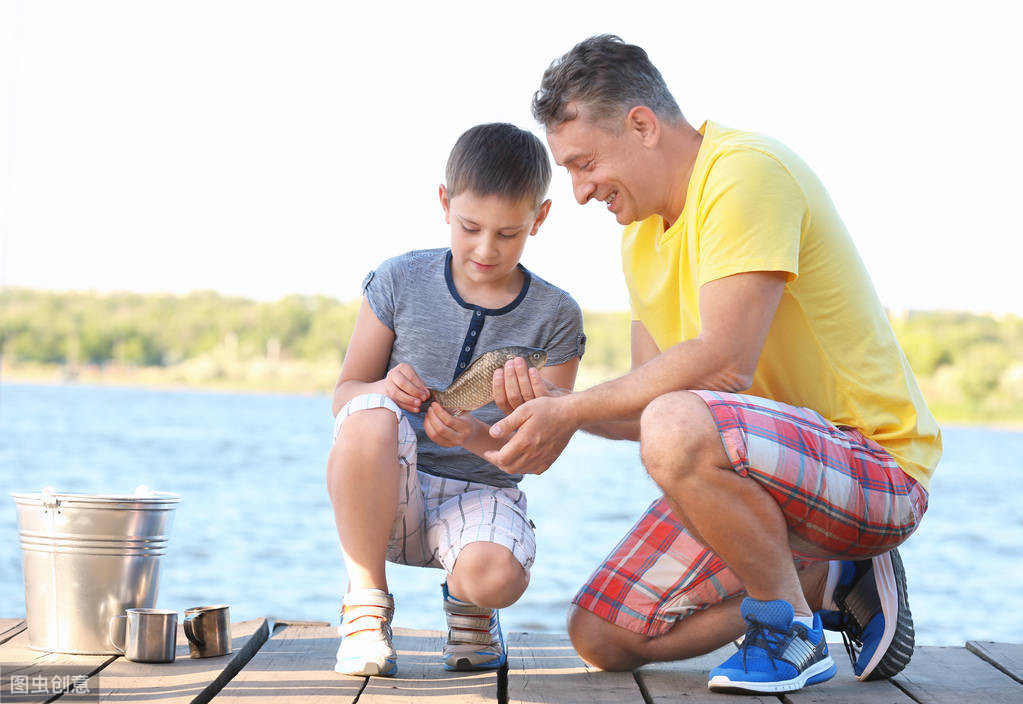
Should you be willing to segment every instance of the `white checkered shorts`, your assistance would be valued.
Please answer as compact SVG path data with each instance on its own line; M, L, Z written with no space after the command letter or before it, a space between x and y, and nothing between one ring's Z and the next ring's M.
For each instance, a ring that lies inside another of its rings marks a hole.
M416 566L441 567L451 572L462 547L474 542L491 542L507 547L526 570L535 560L535 538L532 525L526 515L527 504L525 494L517 488L505 488L432 475L417 469L417 442L415 434L400 408L384 394L365 394L354 398L340 410L335 420L333 437L337 438L345 418L357 411L385 407L395 413L399 422L397 451L401 474L398 509L389 542L387 560L395 563Z

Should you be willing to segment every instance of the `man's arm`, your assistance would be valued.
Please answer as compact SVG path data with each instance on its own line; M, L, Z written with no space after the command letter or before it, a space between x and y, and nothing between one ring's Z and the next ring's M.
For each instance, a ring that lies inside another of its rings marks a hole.
M632 320L630 330L631 370L634 370L659 354L660 350L646 326L640 320ZM628 419L610 420L591 423L580 428L586 432L611 439L639 441L639 420L638 416Z
M580 428L601 428L600 424L607 421L626 421L636 423L643 409L656 397L676 390L701 389L740 391L749 387L765 340L783 291L787 276L786 272L747 272L708 282L700 290L701 331L697 337L680 343L651 358L626 375L582 392L559 397L540 398L525 404L491 428L491 433L497 437L516 431L514 436L500 451L487 453L487 459L506 471L520 473L542 473L558 457L573 433Z

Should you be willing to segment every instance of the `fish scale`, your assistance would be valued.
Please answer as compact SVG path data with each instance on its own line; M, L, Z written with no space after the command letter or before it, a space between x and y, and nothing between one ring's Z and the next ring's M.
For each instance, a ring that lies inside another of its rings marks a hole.
M516 357L524 357L529 367L540 369L546 362L547 354L545 350L522 346L510 346L491 350L479 356L444 390L430 389L432 401L440 403L446 410L463 412L475 410L493 401L493 390L492 381L494 372Z

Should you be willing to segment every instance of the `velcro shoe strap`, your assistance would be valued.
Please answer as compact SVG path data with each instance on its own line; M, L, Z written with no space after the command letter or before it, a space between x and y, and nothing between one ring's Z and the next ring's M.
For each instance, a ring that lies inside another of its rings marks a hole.
M342 613L342 628L355 621L368 620L378 620L385 623L389 623L394 610L392 609L368 605L349 605L345 604Z
M493 640L492 636L488 630L480 631L482 630L471 629L451 628L448 633L447 639L449 643L481 644L486 645L490 644Z
M446 615L447 621L449 628L489 631L491 616L489 609L486 615L467 615L450 613Z
M467 602L455 601L447 598L444 603L445 612L450 615L455 614L466 616L484 616L489 619L492 613L492 609L481 607Z

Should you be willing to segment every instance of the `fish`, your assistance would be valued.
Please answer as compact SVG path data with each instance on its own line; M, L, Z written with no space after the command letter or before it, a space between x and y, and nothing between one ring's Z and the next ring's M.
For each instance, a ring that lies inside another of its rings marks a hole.
M547 353L544 349L522 346L510 346L491 350L475 358L463 372L444 390L430 389L430 401L438 403L456 415L477 409L493 401L493 376L495 371L503 367L505 363L517 357L523 357L529 367L540 369L546 364Z

